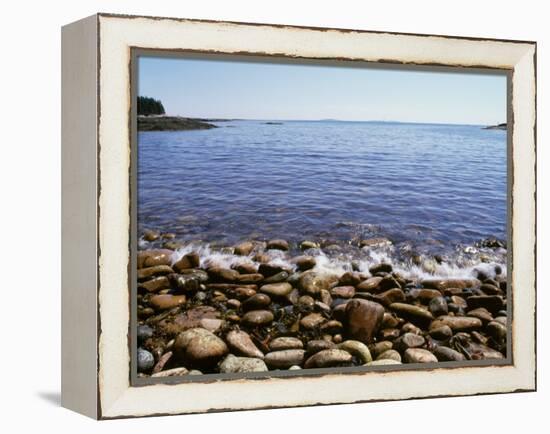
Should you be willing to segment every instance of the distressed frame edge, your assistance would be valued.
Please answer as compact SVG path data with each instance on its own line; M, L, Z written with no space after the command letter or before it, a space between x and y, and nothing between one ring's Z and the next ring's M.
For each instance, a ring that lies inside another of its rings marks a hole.
M536 341L535 344L535 361L534 380L533 384L526 384L527 388L518 388L514 390L500 391L493 393L503 393L517 391L525 391L536 390ZM290 404L276 405L272 407L257 407L235 408L217 408L207 409L203 411L221 411L242 409L282 407L289 406L300 406L302 405ZM113 414L109 411L104 411L104 415L99 415L99 417L106 418L133 417L137 416L132 414ZM533 126L534 140L534 151L536 152L536 105L534 108L534 122ZM399 398L389 398L392 399L420 399L441 395L428 395L426 396L419 396ZM536 63L536 43L534 43L527 48L527 52L532 46L533 50L533 58ZM368 400L350 401L351 402L369 402L382 400L386 399L366 399ZM533 84L535 88L535 98L536 96L536 66L534 70L533 80ZM166 413L155 413L155 415L164 414L173 414L190 413L183 410L176 413L172 412ZM324 404L332 404L328 403L321 402L317 403L302 404L305 406ZM471 395L469 394L460 394L456 395L452 394L446 396L458 396ZM535 216L535 244L536 242L536 214ZM479 394L488 394L492 392L482 392ZM534 189L536 194L536 177ZM301 29L301 27L292 27L295 29ZM366 33L372 33L367 31L362 31ZM138 416L145 416L143 413ZM454 37L449 37L450 39L454 39ZM502 42L502 40L497 40L498 42ZM190 20L182 20L186 22ZM190 411L194 413L198 411ZM421 35L424 36L431 36L429 35ZM535 155L535 163L536 161L536 154ZM335 404L340 402L334 402ZM536 249L534 253L536 254Z

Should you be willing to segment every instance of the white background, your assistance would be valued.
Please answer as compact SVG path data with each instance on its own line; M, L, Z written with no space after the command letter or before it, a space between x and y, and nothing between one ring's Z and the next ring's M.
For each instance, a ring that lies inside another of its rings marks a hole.
M1 167L0 172L1 203L0 220L1 257L0 354L0 393L3 399L0 414L1 432L68 431L80 434L131 432L135 434L167 431L232 432L254 430L260 432L406 432L494 432L545 431L537 426L547 421L550 399L548 374L549 356L549 333L548 253L549 235L546 223L550 218L548 207L548 126L550 31L545 1L398 1L333 1L329 2L209 0L192 1L130 0L56 2L18 0L3 3L0 28L1 59L0 70ZM60 26L97 12L104 12L332 27L514 39L536 40L538 44L538 335L538 392L534 393L303 408L96 422L60 408Z

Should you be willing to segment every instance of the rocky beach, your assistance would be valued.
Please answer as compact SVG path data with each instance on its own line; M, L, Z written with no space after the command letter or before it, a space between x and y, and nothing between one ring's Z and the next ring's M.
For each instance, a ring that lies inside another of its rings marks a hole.
M507 343L507 284L505 267L491 260L493 252L504 253L505 246L496 240L486 240L480 243L478 255L469 268L462 268L462 272L441 274L441 270L449 270L451 259L443 256L410 255L405 261L388 254L394 247L388 238L373 238L338 244L329 244L321 240L288 241L281 239L244 241L231 245L202 244L178 240L175 234L144 230L141 235L137 260L137 368L139 377L161 377L225 373L236 373L342 367L411 364L459 362L505 358Z

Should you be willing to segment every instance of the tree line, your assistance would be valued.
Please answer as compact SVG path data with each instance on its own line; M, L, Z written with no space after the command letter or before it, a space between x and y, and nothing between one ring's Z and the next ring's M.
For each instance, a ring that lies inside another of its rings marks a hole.
M138 96L137 101L137 109L138 115L161 115L165 114L165 110L161 101L150 97Z

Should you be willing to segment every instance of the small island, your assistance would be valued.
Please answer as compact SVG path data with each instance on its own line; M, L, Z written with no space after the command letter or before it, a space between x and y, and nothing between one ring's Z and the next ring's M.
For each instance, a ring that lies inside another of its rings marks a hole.
M500 124L488 126L487 126L482 129L491 130L507 130L507 123L500 123Z
M170 131L193 130L202 130L216 128L218 127L202 119L191 118L175 116L166 116L164 107L161 101L153 98L142 96L138 96L137 101L137 125L138 131Z

